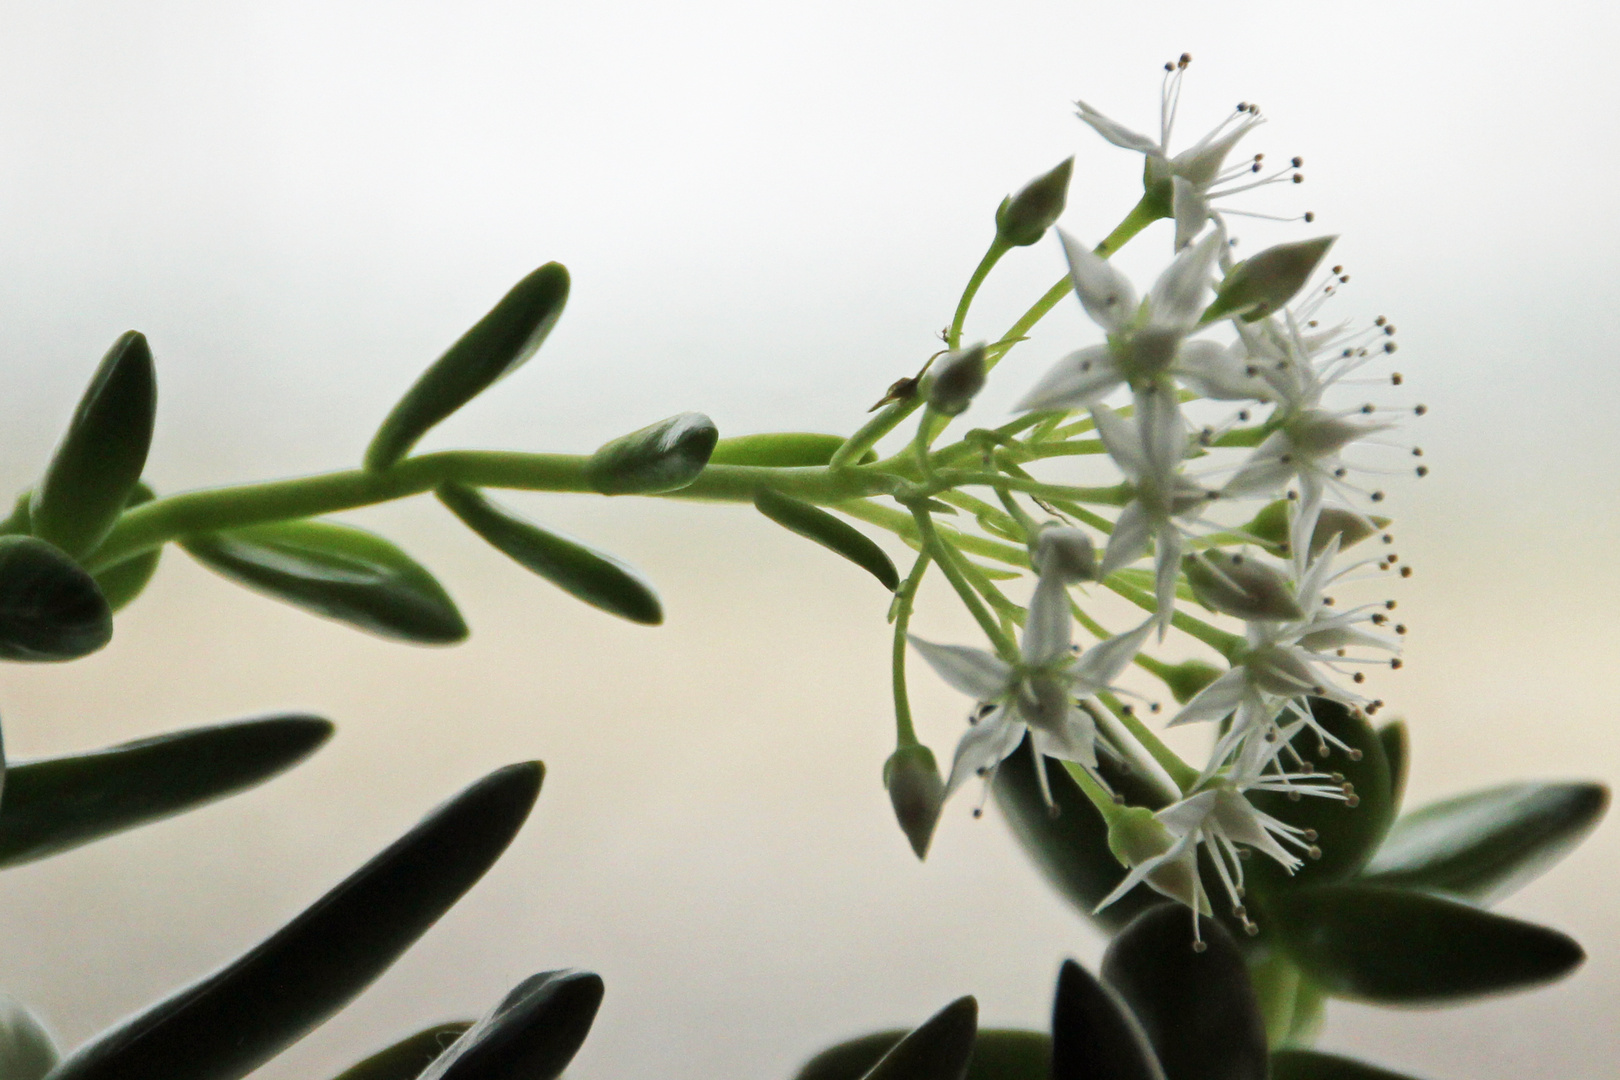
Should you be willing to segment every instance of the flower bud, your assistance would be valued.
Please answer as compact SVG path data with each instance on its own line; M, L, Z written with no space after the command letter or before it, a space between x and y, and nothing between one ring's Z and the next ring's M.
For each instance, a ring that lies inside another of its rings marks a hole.
M1334 535L1340 536L1340 551L1361 542L1389 524L1391 519L1379 516L1365 516L1349 509L1329 506L1321 510L1313 533L1309 555L1312 559L1321 554ZM1288 501L1280 499L1266 505L1241 531L1279 552L1287 552L1289 539Z
M1162 823L1146 808L1130 807L1114 817L1109 825L1108 842L1110 850L1123 866L1135 867L1167 853L1174 845L1174 838ZM1190 907L1207 911L1207 904L1202 904L1194 860L1177 858L1163 863L1147 875L1147 882L1158 891Z
M1066 585L1096 580L1097 566L1095 551L1091 539L1084 531L1076 527L1050 522L1042 526L1036 536L1030 560L1039 575L1055 575Z
M927 397L929 407L946 416L955 416L966 410L986 382L985 344L979 343L964 349L956 350L943 354L934 364Z
M883 777L896 817L919 861L925 858L941 810L944 788L934 756L926 746L914 744L898 748L885 763Z
M1248 322L1257 321L1285 306L1304 286L1337 237L1329 236L1270 247L1234 267L1221 283L1214 301L1202 314L1201 323L1208 323L1223 317L1237 316Z
M1193 555L1183 560L1183 568L1195 597L1207 607L1219 612L1252 621L1284 621L1304 618L1304 613L1289 588L1287 579L1279 572L1254 558L1237 553L1216 552Z
M995 215L998 240L1010 246L1029 246L1039 241L1064 211L1074 160L1072 156L1050 171L1033 180L1016 194L1003 200Z

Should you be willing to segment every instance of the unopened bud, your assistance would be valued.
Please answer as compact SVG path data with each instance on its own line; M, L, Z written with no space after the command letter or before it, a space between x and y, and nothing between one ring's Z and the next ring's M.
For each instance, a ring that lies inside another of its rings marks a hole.
M1220 318L1236 316L1247 322L1254 322L1271 314L1283 307L1302 289L1337 237L1328 236L1270 247L1234 267L1218 288L1215 300L1203 313L1201 322L1208 323Z
M1314 558L1322 552L1333 536L1339 535L1341 550L1363 541L1390 523L1389 517L1365 516L1341 507L1323 507L1312 535L1310 556ZM1251 537L1274 548L1286 549L1289 537L1288 500L1276 500L1262 509L1242 530Z
M998 239L1009 246L1029 246L1039 241L1064 211L1074 160L1072 156L1050 171L1033 180L1016 194L1003 200L995 215Z
M1032 564L1039 575L1056 575L1065 585L1096 580L1097 565L1094 547L1090 538L1082 529L1053 522L1043 526L1038 533L1033 547Z
M925 858L942 806L944 787L934 756L926 746L914 744L898 748L885 763L883 777L896 817L919 861Z
M945 353L934 363L927 398L929 406L941 414L955 416L966 410L986 382L985 345L981 343L969 347Z
M1207 607L1219 612L1252 621L1289 621L1303 618L1304 614L1283 575L1257 558L1236 553L1214 552L1190 556L1183 561L1183 568L1195 597Z

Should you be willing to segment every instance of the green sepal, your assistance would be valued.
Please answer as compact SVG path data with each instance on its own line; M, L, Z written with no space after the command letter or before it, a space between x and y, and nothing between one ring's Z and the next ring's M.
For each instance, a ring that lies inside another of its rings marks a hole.
M396 463L432 428L500 379L517 369L537 351L562 314L569 292L569 274L561 264L553 262L538 268L517 284L484 316L423 373L383 422L365 453L364 464L368 470L384 470Z
M102 359L39 485L34 490L29 510L33 534L77 558L88 555L102 542L122 512L143 471L153 431L156 405L155 368L145 337L131 330L122 335Z
M388 540L364 530L327 521L309 519L277 522L186 538L180 545L202 564L228 578L271 597L386 638L421 644L448 644L462 641L468 630L456 606L432 574Z
M818 543L868 571L892 592L899 587L899 575L891 559L875 542L848 523L817 507L768 490L762 490L755 495L754 506L764 515L787 529Z
M1284 1049L1273 1054L1271 1064L1271 1080L1414 1080L1408 1076L1342 1056L1301 1049Z
M544 768L536 761L498 769L444 804L280 930L232 963L91 1039L58 1065L51 1080L239 1080L324 1022L375 980L492 866L526 820L539 791Z
M1234 938L1217 921L1197 916L1204 949L1195 952L1193 913L1183 905L1162 903L1140 914L1113 939L1104 955L1101 980L1119 994L1145 1032L1167 1080L1266 1080L1268 1063L1266 1031L1242 952Z
M183 812L255 786L303 760L330 739L334 726L324 718L288 714L187 729L85 753L12 763L6 771L4 797L0 802L0 868L54 855L107 836Z
M1165 1080L1165 1075L1143 1029L1120 997L1072 960L1066 960L1061 967L1053 1007L1051 1080Z
M952 1002L895 1043L864 1076L864 1080L965 1080L975 1045L978 1009L975 997L965 996Z
M595 451L586 466L585 476L592 489L603 494L657 494L678 490L692 483L707 465L718 442L718 430L708 417L700 413L688 412L671 417L610 441Z
M1363 876L1372 883L1445 892L1483 903L1493 902L1532 881L1576 846L1598 824L1609 804L1609 791L1603 784L1571 783L1519 783L1490 788L1427 805L1398 819Z
M604 986L600 976L588 972L567 970L538 973L519 984L421 1074L421 1080L556 1080L584 1043L603 997Z
M4 1080L43 1080L60 1058L50 1034L41 1021L19 1002L5 995L0 995L0 1077Z
M760 467L818 467L827 465L834 454L847 440L842 436L813 433L784 432L738 436L718 439L707 464ZM856 464L866 464L878 459L875 450L867 450Z
M1410 739L1405 721L1397 719L1389 722L1378 729L1379 740L1384 750L1389 769L1392 807L1398 815L1404 796L1410 761Z
M93 575L96 583L112 612L116 613L136 598L146 587L159 565L162 549L157 548L141 553L102 569ZM138 482L130 493L126 509L151 501L156 495L145 482Z
M664 618L657 593L633 568L606 554L531 524L489 501L478 491L459 485L444 485L435 492L442 503L475 533L511 559L579 599L609 613L645 625L659 625Z
M455 1021L434 1025L405 1038L353 1065L338 1076L334 1080L414 1080L463 1033L472 1026L473 1021Z
M1051 1080L1051 1038L1043 1032L1009 1029L979 1029L965 1080ZM794 1080L860 1080L906 1033L901 1029L873 1033L843 1042L819 1053L802 1067Z
M1273 930L1308 978L1333 996L1399 1005L1447 1002L1521 989L1558 979L1583 961L1584 953L1574 939L1554 930L1492 913L1466 903L1431 894L1355 883L1302 890L1267 900L1266 910Z
M1224 669L1204 661L1191 659L1168 666L1158 673L1178 704L1184 705L1223 673Z
M27 661L59 661L79 658L101 649L112 638L112 612L92 577L60 549L38 538L12 535L0 537L0 659Z

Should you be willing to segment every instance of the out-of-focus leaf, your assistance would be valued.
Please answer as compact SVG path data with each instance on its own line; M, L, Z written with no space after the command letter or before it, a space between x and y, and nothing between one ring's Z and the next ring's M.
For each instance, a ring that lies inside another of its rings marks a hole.
M1393 811L1398 814L1403 800L1409 766L1410 752L1410 742L1406 723L1401 720L1393 720L1378 729L1379 740L1383 747L1390 774L1391 802Z
M708 464L765 467L810 467L825 466L845 440L842 436L808 433L785 432L738 436L719 439L709 457ZM876 451L868 450L857 464L865 464L877 459Z
M1012 1029L980 1029L975 1038L974 1049L965 1080L1051 1080L1051 1039L1046 1033ZM860 1080L906 1033L899 1029L874 1033L844 1042L819 1053L802 1067L795 1080Z
M977 1026L977 1001L971 996L966 996L951 1003L902 1038L865 1075L865 1080L965 1080L970 1059L973 1053Z
M522 982L420 1075L423 1080L555 1080L572 1060L587 1036L603 996L603 981L593 973L566 970L540 973Z
M1305 975L1332 995L1389 1004L1436 1003L1516 990L1557 979L1581 963L1585 954L1574 940L1554 930L1498 915L1459 901L1407 890L1356 884L1300 890L1267 903L1278 935Z
M0 1080L41 1080L58 1061L58 1052L49 1033L41 1022L22 1004L7 996L0 995Z
M308 1033L357 996L446 911L486 872L516 835L538 796L543 770L538 761L505 767L485 777L439 808L266 941L225 967L97 1036L73 1052L52 1074L53 1080L238 1080Z
M4 794L0 801L0 868L51 856L108 835L187 811L253 786L300 762L327 741L334 729L330 721L312 716L288 715L241 721L175 732L87 753L13 763L7 771Z
M1242 953L1233 937L1219 924L1207 918L1198 919L1205 950L1195 951L1193 916L1189 909L1176 904L1160 904L1140 914L1113 939L1102 961L1102 980L1122 997L1145 1032L1167 1080L1267 1080L1268 1053L1265 1028Z
M898 588L899 577L892 560L875 542L848 523L817 507L770 491L759 491L753 503L761 513L782 526L831 550L871 573L891 592Z
M55 661L76 659L98 650L110 640L112 633L112 612L91 576L60 550L43 540L16 535L0 537L0 659L31 661Z
M1059 814L1051 816L1040 793L1030 741L1026 740L997 768L992 786L998 804L1019 841L1050 883L1067 900L1081 912L1111 930L1123 926L1142 911L1163 899L1146 886L1137 888L1093 916L1093 908L1117 886L1128 872L1109 849L1107 825L1059 760L1045 759L1047 778ZM1107 758L1100 759L1100 770L1113 788L1132 805L1158 808L1164 805L1162 797L1140 776L1123 772Z
M1407 1075L1376 1067L1342 1056L1301 1049L1287 1049L1276 1052L1272 1058L1271 1080L1413 1080Z
M374 471L389 468L405 455L426 432L503 377L517 369L537 351L562 314L569 292L569 274L562 265L554 262L543 265L519 282L483 317L430 366L392 410L375 435L365 455L365 467Z
M120 337L101 361L39 485L35 488L29 509L33 534L79 559L99 546L122 512L144 468L154 424L156 404L155 368L145 336L131 330Z
M439 487L437 496L463 523L506 556L577 598L607 612L644 625L659 625L664 617L656 591L633 568L611 556L533 525L491 502L475 490L457 484Z
M1072 960L1065 960L1060 971L1053 1008L1051 1080L1164 1080L1164 1074L1143 1030L1118 996Z
M432 1026L416 1033L374 1054L345 1070L335 1080L414 1080L463 1033L472 1026L473 1021L455 1021Z
M708 463L718 440L718 430L708 417L700 413L688 412L668 418L606 443L593 454L586 467L587 479L593 489L604 494L655 494L677 490L691 484Z
M190 537L181 543L187 552L204 565L226 577L272 597L386 638L421 644L445 644L463 641L468 630L453 602L430 573L393 544L372 532L321 520L291 520Z
M114 614L135 599L144 589L157 569L162 549L157 548L121 561L95 573L93 578ZM155 493L146 483L140 482L135 485L130 494L126 509L151 501Z
M1608 807L1609 789L1598 783L1516 783L1478 791L1422 807L1398 819L1363 877L1371 883L1447 892L1481 902L1491 902L1518 889L1557 862L1595 827Z

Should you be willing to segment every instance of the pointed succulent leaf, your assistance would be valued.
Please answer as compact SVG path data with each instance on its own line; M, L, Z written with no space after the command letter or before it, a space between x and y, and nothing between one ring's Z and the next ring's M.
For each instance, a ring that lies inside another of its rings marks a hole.
M1514 891L1541 874L1574 847L1598 824L1610 802L1608 789L1599 783L1515 783L1466 794L1422 807L1397 820L1363 876L1371 883L1446 892L1480 902L1491 902Z
M473 1021L457 1021L434 1025L416 1033L362 1060L340 1074L335 1080L414 1080L472 1025Z
M899 586L899 575L891 559L875 542L848 523L819 508L771 491L759 491L753 503L762 514L791 531L814 541L844 557L872 574L891 592Z
M31 661L55 661L76 659L102 648L112 637L112 612L92 577L57 547L37 538L12 535L0 537L0 659Z
M421 1080L555 1080L578 1052L590 1029L603 996L602 978L590 972L564 970L539 973L523 981L421 1074Z
M1120 997L1072 960L1065 960L1060 971L1053 1008L1051 1080L1165 1080L1163 1072L1143 1030Z
M189 537L181 543L188 554L221 575L274 598L386 638L420 644L448 644L464 640L468 630L454 604L432 574L389 541L368 531L322 520L290 520Z
M485 498L480 492L460 485L444 485L436 493L442 503L478 535L511 559L577 598L604 611L643 625L659 625L664 617L656 592L637 571L619 560L519 518Z
M253 719L179 731L86 753L12 763L6 774L6 787L0 805L0 868L48 857L109 835L199 807L261 783L303 760L330 739L334 726L325 719L300 714Z
M864 1080L965 1080L974 1049L978 1009L976 999L966 995L951 1003L895 1043L864 1076Z
M1495 914L1465 903L1430 894L1372 885L1330 885L1267 899L1265 911L1284 946L1308 978L1333 995L1385 1004L1441 1003L1521 989L1557 979L1581 963L1585 954L1574 940L1554 930Z
M51 1076L58 1080L238 1080L323 1023L380 975L489 869L518 832L538 795L544 768L536 761L498 769L444 804L271 937L225 967L91 1039L62 1062Z
M586 467L586 477L592 489L603 494L655 494L677 490L690 484L705 468L718 441L718 431L712 421L701 413L689 412L674 416L608 442L592 455Z
M1414 1080L1408 1076L1342 1056L1303 1049L1284 1049L1273 1053L1271 1080Z
M1115 937L1104 955L1101 980L1122 998L1144 1030L1167 1080L1266 1080L1268 1058L1265 1028L1243 956L1235 939L1214 920L1198 917L1204 951L1195 951L1192 912L1179 904L1160 904L1140 914Z
M58 1061L58 1051L47 1029L26 1007L8 996L0 995L0 1077L4 1080L43 1080Z
M846 440L842 436L814 433L784 432L738 436L718 439L707 464L779 468L796 467L817 467L826 465ZM876 451L868 450L856 464L865 464L876 459Z
M138 554L95 572L93 577L111 611L115 613L134 600L144 589L157 569L161 555L161 547ZM131 490L126 509L151 501L156 495L145 482L140 482Z
M1390 773L1392 808L1398 814L1404 794L1410 755L1410 741L1405 721L1396 719L1378 728L1379 740L1384 750Z
M155 369L145 336L131 330L120 337L104 357L74 413L67 431L32 498L30 512L32 531L74 557L85 557L99 545L123 511L144 467L153 431L156 403Z
M385 470L403 458L425 433L503 377L517 369L537 351L562 314L569 292L569 274L562 265L554 262L543 265L519 282L483 317L430 366L392 410L375 435L365 455L366 469Z
M1051 1080L1051 1038L1043 1032L1008 1029L980 1029L975 1037L973 1053L965 1080ZM794 1080L860 1080L906 1033L902 1030L890 1030L870 1034L841 1043L819 1053L802 1067Z

